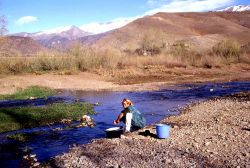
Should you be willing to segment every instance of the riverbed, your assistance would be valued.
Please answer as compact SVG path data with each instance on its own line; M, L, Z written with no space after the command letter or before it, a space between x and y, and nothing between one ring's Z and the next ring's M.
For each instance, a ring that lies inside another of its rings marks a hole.
M4 167L16 167L20 164L22 156L27 153L36 154L39 161L41 162L46 161L52 157L68 151L71 146L79 144L84 144L89 142L93 139L106 137L104 130L113 126L112 122L122 109L121 102L122 98L128 98L132 100L137 108L144 114L148 125L153 124L168 116L179 114L180 109L193 102L204 100L214 97L221 96L243 91L250 91L250 82L231 82L227 83L217 83L195 84L190 84L171 86L172 87L167 86L161 90L157 91L131 92L102 92L70 91L64 90L57 96L63 97L67 100L86 101L99 105L94 108L98 115L91 116L96 121L97 126L93 128L88 128L66 129L55 131L56 128L63 128L63 125L54 125L22 130L1 134L0 137L1 142L0 149L0 164ZM28 142L18 142L9 140L5 137L10 134L16 133L17 132L26 132L35 134Z

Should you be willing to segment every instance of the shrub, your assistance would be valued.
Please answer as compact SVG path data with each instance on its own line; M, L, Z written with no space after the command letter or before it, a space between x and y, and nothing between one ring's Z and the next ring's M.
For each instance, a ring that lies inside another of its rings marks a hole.
M235 61L235 60L239 61L240 57L239 59L241 53L241 49L240 44L236 41L230 39L226 39L221 41L212 48L212 53L216 55L224 57L227 61Z
M140 42L139 43L139 48L135 50L135 53L139 55L157 55L161 53L161 49L165 47L166 47L166 45L164 41L164 37L165 35L162 31L150 30L144 34Z

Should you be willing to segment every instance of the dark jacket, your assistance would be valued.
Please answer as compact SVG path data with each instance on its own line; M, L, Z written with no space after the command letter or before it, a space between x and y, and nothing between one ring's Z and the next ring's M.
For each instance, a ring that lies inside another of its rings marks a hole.
M124 109L122 112L124 114L122 118L121 117L121 122L122 120L125 124L126 120L126 114L128 113L132 113L132 123L131 121L132 128L136 129L137 128L141 128L145 127L146 123L146 120L140 112L133 106L129 106L129 107Z

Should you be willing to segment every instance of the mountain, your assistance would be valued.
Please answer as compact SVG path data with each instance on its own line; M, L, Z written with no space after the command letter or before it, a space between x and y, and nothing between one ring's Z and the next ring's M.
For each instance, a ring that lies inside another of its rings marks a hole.
M49 48L53 48L65 49L73 43L78 42L99 48L113 47L122 50L134 50L138 48L145 35L150 35L163 44L168 48L173 45L180 43L185 43L189 48L199 50L205 50L210 48L221 40L228 38L234 39L238 41L243 45L244 45L250 42L250 11L238 12L199 12L177 13L165 13L161 12L151 16L147 16L135 20L120 28L104 33L94 35L84 31L75 26L65 27L48 31L33 33L24 33L26 32L15 34L24 37L30 37L34 39L44 46Z
M92 34L87 32L86 32L75 26L68 26L66 27L58 28L50 30L40 32L33 34L32 35L33 38L37 38L41 39L42 38L46 38L54 36L58 36L69 39L70 40L71 40L86 36Z
M108 31L104 33L102 33L91 35L85 36L78 39L76 41L83 43L81 44L89 45L89 46L93 45L99 40L112 33L114 30L110 30L112 31Z
M220 11L233 12L237 12L250 11L250 5L238 5L236 6L231 6L223 9L217 10Z
M19 56L17 55L26 56L31 56L37 53L38 52L43 51L46 49L37 42L29 37L10 36L5 36L7 37L1 37L0 40L0 56Z
M14 34L16 36L26 37L30 37L35 40L37 41L44 46L48 48L52 48L55 47L57 48L64 47L65 44L70 42L71 41L90 35L92 34L87 32L86 32L75 26L66 26L68 27L63 27L45 31L34 33L25 33L25 32Z
M21 32L19 33L12 34L9 36L13 36L26 37L31 37L37 33L29 33L25 32Z
M134 21L121 28L115 30L107 35L96 41L95 45L99 48L110 46L117 48L121 50L134 49L138 48L140 43L145 36L146 35L150 34L159 41L163 41L167 46L167 47L180 42L185 43L192 48L202 50L210 48L217 43L217 42L226 38L230 38L234 39L238 41L242 44L247 44L250 40L250 10L245 12L205 12L199 13L195 12L187 13L158 13L154 15L141 18Z

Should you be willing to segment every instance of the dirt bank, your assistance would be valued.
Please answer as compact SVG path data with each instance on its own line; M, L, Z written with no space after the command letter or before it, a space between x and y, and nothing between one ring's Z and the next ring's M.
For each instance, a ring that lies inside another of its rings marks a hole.
M177 83L190 83L205 82L209 81L213 82L217 81L225 82L223 81L250 80L250 65L246 64L237 64L235 65L228 66L221 68L215 68L207 69L209 68L186 67L187 68L180 67L168 68L164 66L156 65L151 65L145 66L141 68L133 68L123 69L111 71L106 71L96 72L100 75L106 77L107 80L122 85L126 85L142 83L160 82Z
M157 90L167 85L182 83L186 83L205 82L209 81L214 82L224 82L242 80L250 80L250 66L244 66L238 65L228 68L230 69L218 69L186 68L167 68L164 66L149 66L142 68L131 68L119 70L109 70L111 71L100 70L93 73L82 72L77 74L69 75L61 75L57 73L42 74L10 75L4 75L0 76L0 94L6 94L15 92L19 88L24 88L28 86L35 85L44 86L56 89L88 90L93 90L98 91L102 90L123 91Z
M167 123L172 125L170 138L161 140L154 138L155 131L154 127L150 126L138 132L133 133L120 139L105 139L95 140L90 144L74 147L70 151L70 152L54 158L47 167L53 166L60 167L113 167L117 168L122 167L141 167L145 168L160 167L250 167L250 114L250 93L249 93L223 98L219 98L191 105L183 110L182 114L178 116L173 116L162 120L162 123ZM146 129L151 131L153 137L146 137L138 134Z
M51 74L34 75L36 74L16 75L14 75L4 76L0 78L0 94L12 93L18 88L24 88L28 86L35 85L44 86L56 89L70 89L89 90L98 90L114 88L117 86L111 82L107 82L103 80L100 76L94 74L88 73L81 73L74 75L61 75L55 74L49 73Z

